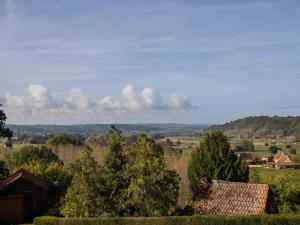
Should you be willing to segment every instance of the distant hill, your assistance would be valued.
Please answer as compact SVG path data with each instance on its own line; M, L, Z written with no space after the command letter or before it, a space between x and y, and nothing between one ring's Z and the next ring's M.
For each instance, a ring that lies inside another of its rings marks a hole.
M253 137L257 137L261 138L266 137L285 137L287 136L300 137L300 116L294 117L280 117L276 116L272 117L266 116L256 116L254 117L248 117L229 122L222 125L214 125L204 130L209 131L218 129L224 132L230 136Z
M109 124L93 124L71 125L18 125L8 124L7 127L13 130L14 134L19 135L24 134L33 135L31 134L46 135L56 133L83 134L92 134L107 133L109 126ZM117 127L124 132L175 132L196 131L200 131L210 126L206 125L174 124L116 124Z

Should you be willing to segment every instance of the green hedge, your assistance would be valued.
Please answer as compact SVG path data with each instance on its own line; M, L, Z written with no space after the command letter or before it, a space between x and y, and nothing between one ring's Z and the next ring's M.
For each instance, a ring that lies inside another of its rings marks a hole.
M250 216L224 216L206 215L201 216L193 216L171 217L150 217L146 218L142 217L137 218L129 217L124 217L112 218L108 217L90 218L68 218L46 217L39 217L34 219L34 225L300 225L300 215L272 215Z

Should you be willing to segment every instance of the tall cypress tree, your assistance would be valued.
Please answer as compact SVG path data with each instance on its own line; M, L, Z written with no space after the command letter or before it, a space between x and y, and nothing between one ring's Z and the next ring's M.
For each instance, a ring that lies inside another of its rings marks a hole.
M189 162L188 169L188 177L190 181L191 189L193 193L197 193L197 182L199 178L207 178L211 180L239 181L243 182L247 182L249 177L249 170L247 165L245 161L241 160L234 152L230 150L230 146L226 136L222 132L218 131L213 132L205 135L204 139L197 148L192 154Z
M128 182L124 175L124 171L127 161L126 157L123 152L122 141L123 141L122 132L113 125L111 125L108 136L109 140L109 149L108 153L105 158L103 164L103 174L105 181L105 187L106 187L104 196L105 198L105 202L106 212L110 213L113 215L122 215L122 209L121 195L123 190L128 187Z

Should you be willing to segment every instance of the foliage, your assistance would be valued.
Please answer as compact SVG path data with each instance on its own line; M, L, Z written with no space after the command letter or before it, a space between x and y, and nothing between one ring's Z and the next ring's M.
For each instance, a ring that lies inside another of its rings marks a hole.
M275 154L279 151L277 150L282 150L278 147L276 146L270 146L268 149L271 154Z
M124 200L123 199L124 209L126 211L125 215L144 216L167 215L170 209L171 208L176 206L178 198L179 186L179 177L176 171L166 169L163 157L163 148L152 140L148 139L146 135L141 135L136 143L132 145L129 151L128 158L129 162L126 168L126 177L130 180L130 184L123 194Z
M64 146L69 145L79 145L83 143L76 141L79 140L75 138L70 135L63 133L59 133L57 134L56 134L47 141L47 144L51 146L55 146L62 145Z
M109 132L108 136L109 142L109 150L104 160L103 165L103 174L105 181L105 192L104 196L105 200L105 210L113 215L122 215L122 196L121 198L122 193L128 186L129 181L124 177L124 171L127 161L127 160L123 152L122 143L123 139L122 132L118 130L115 126L111 126Z
M185 216L165 217L135 218L131 217L127 218L117 217L112 218L108 217L88 218L68 218L46 217L39 217L34 219L34 225L101 225L155 225L212 225L283 225L300 225L300 215L264 215L242 216L235 216L213 215L201 215L199 216Z
M166 144L169 146L173 146L174 144L168 137L166 140Z
M9 174L9 171L6 165L5 161L0 160L0 181L5 179Z
M53 153L51 149L43 145L44 146L38 146L28 145L16 150L11 152L11 154L8 154L4 157L6 157L7 164L10 169L14 170L17 168L21 168L22 166L27 164L33 161L38 162L42 164L47 164L53 162L60 163L58 164L63 164L62 162L57 155Z
M71 180L71 176L67 172L63 165L57 162L52 162L45 164L43 164L38 161L32 161L23 165L22 168L35 175L40 177L47 183L48 187L48 193L47 191L48 199L48 204L49 213L53 215L59 215L60 199L65 193L67 188L70 184Z
M101 174L101 168L95 160L92 154L93 151L91 147L85 146L82 157L73 164L72 165L73 177L72 181L62 202L63 202L61 212L61 214L67 217L90 217L97 216L102 214L104 209L103 205L104 201L102 196L104 192L103 181Z
M2 109L0 109L0 137L6 137L10 139L13 135L13 133L10 129L5 127L5 123L7 118L6 115ZM1 103L0 106L1 107L2 107Z
M85 139L84 144L91 146L98 145L102 146L103 147L108 146L108 139L107 135L100 135L98 136L90 136Z
M189 162L188 169L188 177L190 181L192 193L196 193L197 189L197 182L199 178L204 178L220 180L233 181L240 181L244 182L248 181L249 173L249 169L245 161L241 160L234 152L230 150L230 146L226 136L222 132L218 131L214 131L214 132L206 134L203 140L197 148L192 154Z
M295 175L293 172L291 172L287 174L279 173L271 178L270 184L273 191L275 195L275 200L278 206L281 213L300 212L300 185L296 184L291 181Z
M215 125L208 129L208 131L215 130L220 130L227 133L228 135L236 133L237 129L239 132L241 137L251 138L252 137L257 137L261 138L270 137L270 138L275 137L279 137L294 136L297 140L300 132L300 116L294 117L289 116L287 117L283 117L275 116L271 117L267 116L252 116L241 119L229 122L222 125Z

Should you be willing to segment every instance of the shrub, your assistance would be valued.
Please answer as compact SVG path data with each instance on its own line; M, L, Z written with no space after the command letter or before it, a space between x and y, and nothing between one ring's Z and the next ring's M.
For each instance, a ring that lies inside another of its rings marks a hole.
M63 164L62 162L57 155L53 153L51 149L45 146L37 146L29 145L21 148L17 150L12 152L12 154L6 155L6 159L9 169L13 171L14 170L18 169L27 164L34 161L34 162L38 162L42 164L47 164L53 162L60 163L58 164Z
M270 153L275 154L279 151L277 150L279 150L281 149L276 146L270 146L268 149Z
M83 144L82 141L80 141L79 137L78 139L73 137L73 136L63 133L60 133L56 134L51 138L47 141L47 144L53 146L64 145L62 146L71 145L81 145Z
M136 218L132 217L115 217L113 218L109 217L87 218L66 218L44 217L35 218L34 225L101 225L166 225L283 225L300 225L300 215L276 215L244 216L232 216L210 215L203 215L203 216L161 217L140 217Z

